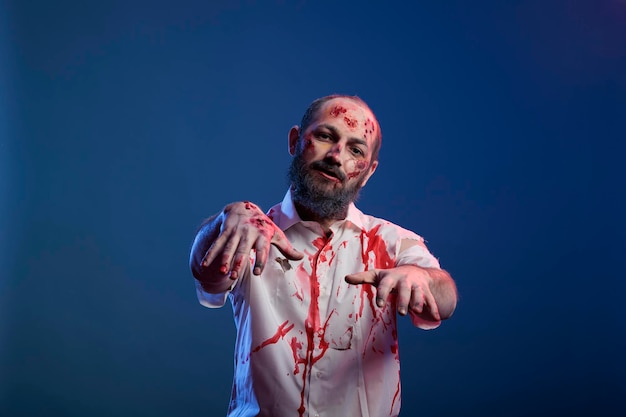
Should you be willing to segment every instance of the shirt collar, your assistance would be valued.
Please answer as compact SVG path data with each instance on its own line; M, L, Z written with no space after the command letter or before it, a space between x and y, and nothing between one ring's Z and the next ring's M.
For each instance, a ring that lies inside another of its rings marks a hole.
M291 188L286 193L286 194L279 208L280 212L280 215L277 222L274 222L284 231L285 231L297 223L302 222L302 220L298 214L292 199ZM364 231L364 223L363 214L352 202L348 208L348 212L346 217L344 220L336 222L337 223L349 222L358 228Z

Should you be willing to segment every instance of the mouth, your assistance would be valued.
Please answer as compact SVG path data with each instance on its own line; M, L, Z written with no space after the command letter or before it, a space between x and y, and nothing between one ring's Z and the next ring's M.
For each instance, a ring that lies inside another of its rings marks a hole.
M335 174L331 172L326 171L319 169L315 169L316 172L321 176L331 181L337 182L339 183L343 181Z

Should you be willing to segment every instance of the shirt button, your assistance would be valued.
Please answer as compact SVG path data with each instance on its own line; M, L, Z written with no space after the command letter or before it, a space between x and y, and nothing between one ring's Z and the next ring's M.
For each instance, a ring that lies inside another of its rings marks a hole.
M321 378L322 374L323 373L318 371L316 374L317 378Z

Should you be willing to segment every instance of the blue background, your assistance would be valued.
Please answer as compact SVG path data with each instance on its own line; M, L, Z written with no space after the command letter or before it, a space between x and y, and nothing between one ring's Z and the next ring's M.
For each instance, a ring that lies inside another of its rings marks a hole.
M198 223L233 200L249 199L266 209L284 197L288 162L287 133L312 99L335 92L359 95L370 104L382 124L384 138L379 169L367 185L358 204L362 211L389 219L426 237L430 248L457 280L461 296L456 315L434 332L421 331L400 320L404 416L606 416L626 413L625 233L626 9L625 0L583 1L209 1L93 2L60 0L0 3L0 416L224 416L231 388L234 329L230 307L211 311L198 305L187 264L189 248Z

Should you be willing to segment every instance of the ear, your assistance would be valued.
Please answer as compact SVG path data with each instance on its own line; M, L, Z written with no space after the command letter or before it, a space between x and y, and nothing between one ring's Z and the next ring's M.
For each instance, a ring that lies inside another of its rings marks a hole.
M375 161L370 165L368 174L367 175L364 179L362 184L361 187L365 186L365 185L371 176L372 176L376 169L378 165L378 161Z
M288 140L289 152L291 156L295 155L297 145L299 136L300 134L300 130L299 126L295 125L290 129L288 136Z

